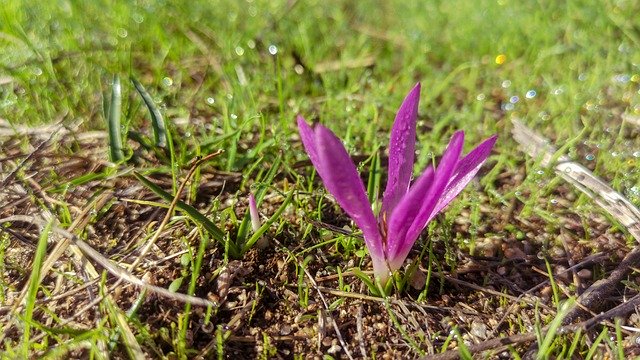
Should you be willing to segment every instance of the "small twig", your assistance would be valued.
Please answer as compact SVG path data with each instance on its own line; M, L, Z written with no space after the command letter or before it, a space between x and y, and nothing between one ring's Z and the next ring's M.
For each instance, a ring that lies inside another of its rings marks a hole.
M217 151L193 162L187 175L176 192L174 197L165 216L151 239L147 243L133 263L129 266L129 270L133 270L142 260L151 249L160 236L163 229L168 223L172 216L181 194L189 181L199 166L222 153L224 150L217 150Z
M308 278L310 282L313 287L317 292L321 300L326 311L327 315L331 320L336 336L341 344L342 348L349 359L353 360L351 353L347 344L343 338L340 331L336 321L333 319L329 305L320 288L317 284L314 278L302 264L298 259L291 254L291 255L297 263L299 268L302 268L305 274ZM281 247L286 249L277 239L273 239L276 244Z
M363 322L363 317L362 319L363 311L363 307L361 303L358 307L358 309L356 319L357 330L358 336L359 346L362 356L363 359L367 359L367 354L365 345L364 341Z
M573 333L579 330L587 330L607 320L618 317L622 317L635 310L636 307L640 305L640 295L636 295L628 301L604 313L579 323L560 327L555 334L560 335ZM477 344L467 346L468 350L473 354L495 349L508 345L525 343L537 340L537 332L530 332L528 333L520 334L506 337L496 338ZM453 360L461 358L459 350L450 350L443 353L425 356L420 358L420 360ZM546 332L549 327L544 327L541 332Z
M145 289L171 299L195 305L206 306L217 306L217 304L205 299L184 294L176 293L170 291L164 288L149 284L143 281L119 266L113 264L106 258L86 243L73 234L62 228L52 227L52 231L70 240L86 255L92 259L108 271L121 279ZM21 215L15 215L4 219L0 219L0 223L21 221L35 224L43 227L46 223L31 216Z
M298 264L303 270L314 288L317 292L326 310L327 316L330 318L337 337L342 346L345 353L349 359L354 360L350 352L347 344L343 338L340 331L336 321L333 319L329 305L326 299L319 288L312 275L308 272L307 268L302 266L302 264Z
M573 322L585 314L583 307L592 312L598 312L606 302L608 295L614 291L620 284L622 280L632 272L632 268L640 265L640 248L636 247L631 252L627 254L617 267L611 272L607 278L596 281L579 296L577 303L582 306L577 306L570 311L564 319L563 324L568 324Z

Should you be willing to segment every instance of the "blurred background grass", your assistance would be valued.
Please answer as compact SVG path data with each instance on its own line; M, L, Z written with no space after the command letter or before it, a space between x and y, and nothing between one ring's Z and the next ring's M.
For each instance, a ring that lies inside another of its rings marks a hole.
M569 150L594 162L619 187L632 188L636 182L635 164L640 148L633 138L620 138L626 129L620 114L640 115L640 51L640 34L634 14L640 12L640 4L634 1L440 1L415 2L395 1L241 1L62 1L40 2L3 1L0 40L0 116L15 124L36 124L82 120L83 129L105 129L103 98L108 91L113 74L140 79L170 122L186 124L186 137L177 140L186 148L206 144L236 149L240 140L261 136L274 140L258 149L265 153L288 152L295 113L327 124L343 138L351 151L369 152L384 144L398 104L415 82L423 82L419 138L419 166L430 161L431 151L439 152L452 130L465 129L473 143L495 132L502 136L498 144L502 165L514 167L519 157L508 132L510 118L517 117L562 144L580 134L586 153L575 146ZM139 100L129 96L136 90L125 80L123 111L124 129L149 129ZM247 164L241 152L232 151L220 158L226 170L239 170Z
M638 172L640 111L640 1L512 1L272 1L252 0L230 1L1 1L0 13L0 119L14 127L55 123L80 124L76 131L107 131L105 115L115 74L122 78L122 132L152 133L148 113L129 78L140 80L163 115L172 134L177 156L170 165L185 167L195 156L221 148L226 151L211 163L218 169L240 173L252 180L255 169L280 160L288 170L296 161L307 159L295 135L295 114L326 124L343 139L350 153L367 156L386 144L396 110L409 89L418 81L424 85L419 113L417 172L440 154L453 130L462 129L467 133L466 149L495 132L500 136L482 183L486 192L465 191L440 220L451 225L463 209L471 208L469 235L473 241L482 224L480 207L488 196L492 214L506 212L509 204L517 199L524 204L523 213L532 212L541 219L540 232L552 237L558 228L557 214L598 212L588 200L579 198L569 209L557 205L554 177L518 151L510 135L511 119L518 118L559 145L572 142L566 151L640 206L640 189ZM498 176L525 176L501 188L495 188ZM70 145L66 152L83 151Z

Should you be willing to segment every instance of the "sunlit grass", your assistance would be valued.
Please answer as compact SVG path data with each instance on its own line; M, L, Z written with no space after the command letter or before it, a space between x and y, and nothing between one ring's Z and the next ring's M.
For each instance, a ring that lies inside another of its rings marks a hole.
M471 145L496 132L500 138L481 178L461 194L421 237L412 256L427 264L427 285L416 297L424 302L444 292L445 282L435 274L458 269L456 251L491 257L497 252L486 239L521 240L528 236L521 225L502 218L516 203L523 205L516 216L539 221L540 233L533 234L543 253L561 245L556 238L563 226L559 215L576 213L584 223L585 243L591 241L588 215L603 214L589 199L571 190L557 191L564 183L518 150L510 134L510 120L516 117L556 142L570 156L588 167L640 206L638 125L621 119L623 114L640 117L640 38L634 16L640 9L636 2L544 1L521 3L513 0L432 2L261 1L115 2L102 0L42 2L4 1L0 13L0 115L12 126L80 123L77 133L96 130L110 134L100 140L112 150L99 160L171 176L171 189L158 189L139 174L141 181L168 204L193 159L223 148L224 152L207 164L219 171L239 174L242 179L230 202L213 200L204 213L189 204L197 199L199 171L178 208L203 234L199 244L181 244L189 254L181 290L193 294L199 285L195 279L201 269L204 246L228 247L225 253L240 259L266 231L298 240L304 245L290 251L287 260L298 276L293 281L300 308L306 308L314 290L308 288L302 267L313 265L315 254L323 252L364 269L367 258L359 238L342 235L313 225L342 212L326 194L312 169L298 163L307 159L299 143L294 121L296 113L328 125L345 143L349 153L358 155L371 201L380 194L385 176L383 166L388 135L398 103L415 82L422 82L415 174L433 162L454 130L464 129ZM110 329L81 333L62 347L47 350L51 356L81 347L94 356L106 339L113 338L121 321L129 321L142 347L157 355L164 349L153 342L162 337L177 356L189 357L194 354L187 344L187 328L192 309L186 306L181 318L155 336L135 317L126 318L120 309L107 308L102 314L112 322ZM580 335L559 339L540 336L550 355L578 353L590 359L605 346L619 357L623 350L606 339L620 331L618 327L603 331L592 345ZM50 184L57 194L67 193L96 180L107 182L129 174L105 167L65 180L52 170ZM259 202L271 195L268 219L256 235L247 230L248 218L233 212L251 190ZM33 343L31 318L36 292L31 288L27 310L22 315L25 343L7 343L5 350L11 354L46 350L47 340ZM2 268L16 267L6 253L5 233L0 231ZM418 354L426 350L418 338L397 327ZM216 329L215 351L223 355L227 336L222 329ZM67 207L54 208L61 225L74 221ZM342 281L351 268L331 264L326 267ZM20 291L0 280L0 300L4 303L9 292ZM507 328L525 331L527 322L508 322ZM552 281L554 304L559 307L562 295ZM263 349L265 357L278 347L267 339ZM78 144L60 144L61 151L73 154ZM451 230L460 218L466 222L464 233ZM293 225L281 217L292 211L299 221ZM574 199L568 205L558 200L569 192ZM441 349L462 336L451 333ZM445 257L437 258L432 247L444 249ZM611 218L612 231L625 231ZM489 225L505 222L501 233ZM130 338L125 349L135 349L136 343ZM342 227L349 222L339 217L336 226ZM24 141L20 147L37 146Z

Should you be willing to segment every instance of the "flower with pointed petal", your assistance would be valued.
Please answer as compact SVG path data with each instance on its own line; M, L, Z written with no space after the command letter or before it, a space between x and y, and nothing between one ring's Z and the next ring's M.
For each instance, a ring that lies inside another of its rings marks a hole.
M405 98L397 113L391 133L389 148L389 162L387 186L384 192L380 213L375 217L355 165L341 142L329 129L319 124L311 128L302 116L298 116L297 121L302 142L309 157L328 191L362 231L366 245L373 261L374 273L382 283L386 282L390 273L400 268L420 234L431 220L470 182L488 157L497 139L495 135L487 139L463 157L464 131L458 131L454 133L437 167L429 166L415 181L411 181L415 150L417 113L421 87L418 83Z

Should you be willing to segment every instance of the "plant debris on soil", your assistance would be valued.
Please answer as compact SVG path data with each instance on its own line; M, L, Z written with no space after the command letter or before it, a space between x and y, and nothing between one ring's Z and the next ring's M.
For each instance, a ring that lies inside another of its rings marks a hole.
M480 204L476 246L473 252L447 244L444 234L468 234L471 214L464 209L451 223L440 216L438 223L415 247L409 259L417 263L407 291L387 298L370 296L362 281L350 270L355 266L370 267L366 259L359 264L322 245L299 256L301 251L340 234L345 228L350 232L348 219L333 205L324 207L323 223L312 223L293 207L286 212L279 228L272 227L265 235L271 244L265 249L252 248L242 259L227 259L224 249L211 241L205 252L194 295L220 304L209 314L206 308L196 307L190 313L185 344L194 358L214 356L223 338L226 357L254 358L267 353L268 357L289 358L296 354L329 354L335 357L411 358L457 348L461 340L468 346L501 337L533 332L541 318L551 319L558 314L552 297L576 296L617 267L630 250L626 235L598 211L579 215L571 210L577 194L568 184L560 184L548 196L558 199L557 221L551 225L535 214L522 215L523 204L517 200L497 211L477 186L473 189ZM74 233L118 266L125 268L133 261L166 213L163 201L127 174L65 186L89 173L98 173L112 165L103 161L104 140L72 133L55 132L49 140L36 135L3 137L0 164L3 174L1 194L0 220L22 215L44 220L64 212L69 223L86 216L83 226L74 228ZM119 279L113 275L95 279L87 273L83 261L68 252L59 258L43 279L33 320L45 326L59 325L77 332L93 328L103 315L97 306L87 306ZM146 357L165 356L173 347L171 333L184 313L184 304L152 293L125 281L109 293L122 311L135 308L135 318L145 333L141 345ZM2 223L3 281L9 291L4 294L4 337L17 341L21 333L15 319L16 300L28 279L40 229L37 224L20 221ZM185 273L185 246L197 248L202 235L195 225L177 211L153 248L133 273L149 284L167 288ZM225 173L204 165L192 202L202 213L214 218L210 207L214 200L221 205L216 211L231 206L239 218L247 210L243 195L237 196L240 174ZM495 191L507 192L523 180L523 173L505 172L496 177ZM603 299L609 310L633 294L617 283L616 290ZM640 353L634 333L623 329L624 349L629 356ZM268 218L283 200L282 196L267 196L259 211ZM302 207L317 203L303 200L324 195L299 191L297 196ZM171 179L154 175L153 182L171 192ZM508 358L507 344L490 349L494 356ZM419 255L424 246L430 247L437 263ZM635 313L624 322L627 327L638 327L640 319ZM50 338L49 347L66 340L62 334L56 339ZM51 235L48 250L63 239ZM530 341L514 345L524 352L531 345ZM173 290L187 293L187 280ZM86 350L74 350L73 357L83 357ZM635 273L625 280L637 284ZM544 207L548 200L541 197L537 201ZM295 171L311 171L310 167L299 167ZM278 181L288 182L286 172ZM119 344L114 354L125 351ZM232 233L238 230L227 226L226 231ZM423 290L428 275L428 292ZM36 330L34 336L46 336ZM96 196L103 197L96 206Z

